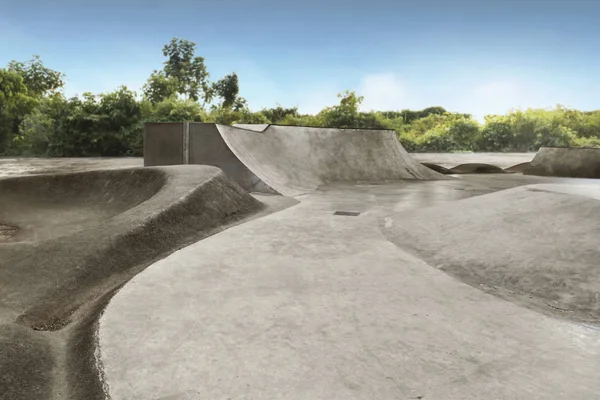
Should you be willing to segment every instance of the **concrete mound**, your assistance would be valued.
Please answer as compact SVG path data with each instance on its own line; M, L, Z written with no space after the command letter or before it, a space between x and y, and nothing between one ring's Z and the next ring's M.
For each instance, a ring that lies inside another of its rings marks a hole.
M122 281L131 269L149 262L178 244L187 236L210 231L261 208L261 204L236 184L232 182L217 168L204 166L123 169L112 171L97 171L72 174L0 179L0 194L3 222L20 228L16 234L0 245L0 290L3 307L19 315L19 321L35 329L44 330L58 329L68 323L70 314L88 300L91 293Z
M499 166L485 163L468 163L460 164L452 168L448 168L438 164L426 162L422 162L421 164L435 171L445 175L458 174L490 174L495 173L522 173L530 164L530 162L525 162L503 169Z
M218 168L207 166L175 166L171 167L140 168L6 178L0 180L0 219L3 225L0 247L0 368L11 372L6 381L0 378L0 399L4 389L12 398L34 399L49 398L45 393L60 391L64 398L97 398L87 388L98 384L90 380L94 368L93 324L104 303L113 292L148 265L180 247L208 236L262 209L263 204L230 179ZM59 380L60 388L53 387L53 369L57 364L69 378ZM83 379L70 379L76 375ZM60 331L39 333L35 331Z
M422 165L439 173L447 175L450 174L452 174L449 169L440 165L432 163L423 162Z
M455 174L462 174L485 173L487 174L492 173L506 173L503 169L497 166L489 164L481 163L465 163L449 169L450 173Z
M600 179L600 148L577 148L555 147L542 147L535 156L529 167L525 169L524 174L532 175L547 176L582 178Z
M394 131L316 128L269 125L250 125L230 126L202 123L182 123L178 124L145 124L145 165L190 164L204 164L217 166L247 190L288 195L295 195L310 191L329 183L355 181L384 181L408 179L426 180L443 179L442 175L430 170L413 160L399 143Z
M583 320L600 321L600 302L597 297L600 284L600 272L598 268L600 233L600 185L563 185L545 184L520 187L390 217L382 228L392 242L411 251L430 264L470 284L510 300L529 305L538 310Z
M507 172L510 173L522 173L530 166L531 162L523 162L510 167L503 169Z

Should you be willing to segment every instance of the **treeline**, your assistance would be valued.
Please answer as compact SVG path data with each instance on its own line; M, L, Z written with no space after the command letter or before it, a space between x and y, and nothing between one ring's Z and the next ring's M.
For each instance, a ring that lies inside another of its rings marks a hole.
M468 114L451 113L440 107L432 107L419 111L410 110L367 112L358 111L363 98L350 91L339 94L339 104L324 109L315 115L300 114L296 108L275 107L252 113L245 99L239 95L239 78L234 72L212 83L203 58L195 55L196 44L182 39L174 39L162 49L166 59L162 69L152 73L139 95L123 86L112 92L97 95L86 93L79 97L66 98L62 92L64 75L45 66L38 56L27 62L10 62L0 73L0 155L53 156L138 156L142 154L143 122L173 122L177 121L214 122L222 124L247 123L268 123L306 126L395 130L404 147L414 152L475 151L509 152L535 151L541 146L567 146L600 147L600 111L583 112L558 106L550 110L513 111L505 115L488 116L481 125Z

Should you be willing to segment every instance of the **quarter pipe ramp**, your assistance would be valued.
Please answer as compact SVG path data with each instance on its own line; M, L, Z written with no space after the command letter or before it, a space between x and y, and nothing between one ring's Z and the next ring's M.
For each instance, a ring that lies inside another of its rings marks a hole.
M445 179L442 175L414 161L398 141L393 130L362 130L266 125L250 125L228 126L205 123L182 123L181 128L173 127L174 124L145 124L145 165L160 165L164 163L203 164L217 166L247 190L294 196L317 188L328 183L362 181L377 182L409 179L414 180ZM176 145L167 147L166 142Z

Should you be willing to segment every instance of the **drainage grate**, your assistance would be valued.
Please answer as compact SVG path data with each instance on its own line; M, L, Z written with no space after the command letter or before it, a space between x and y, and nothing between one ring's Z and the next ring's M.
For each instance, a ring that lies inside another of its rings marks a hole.
M0 224L0 242L7 240L14 236L17 233L18 229L17 227L8 225Z
M334 215L347 216L356 216L360 215L360 212L346 211L338 211L334 212Z

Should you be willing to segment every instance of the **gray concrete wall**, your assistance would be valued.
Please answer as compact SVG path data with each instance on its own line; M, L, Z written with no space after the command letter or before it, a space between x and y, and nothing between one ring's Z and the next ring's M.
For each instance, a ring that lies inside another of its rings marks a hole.
M225 172L225 174L235 181L246 190L264 193L278 193L268 186L242 163L224 141L216 125L212 123L189 123L189 163L216 166Z
M524 174L532 175L564 177L600 179L600 149L592 148L571 148L549 147L542 147L538 152L532 161L530 166L524 171Z
M185 164L184 159L184 123L144 123L144 166L160 166Z

